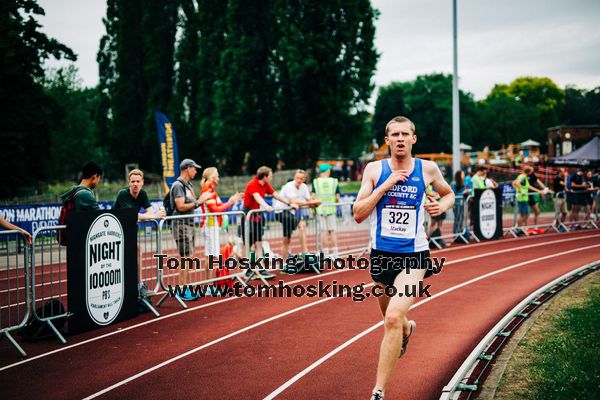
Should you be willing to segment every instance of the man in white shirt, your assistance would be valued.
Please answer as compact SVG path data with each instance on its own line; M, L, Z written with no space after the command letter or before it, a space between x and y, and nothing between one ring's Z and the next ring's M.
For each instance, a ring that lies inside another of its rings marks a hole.
M283 226L283 257L289 256L289 246L293 231L298 228L303 253L308 253L306 242L306 224L301 218L297 216L294 210L290 210L285 204L277 200L274 200L275 217ZM304 183L306 179L306 172L303 170L297 170L292 181L285 184L278 194L295 207L308 206L315 207L321 204L321 200L312 199L307 185Z

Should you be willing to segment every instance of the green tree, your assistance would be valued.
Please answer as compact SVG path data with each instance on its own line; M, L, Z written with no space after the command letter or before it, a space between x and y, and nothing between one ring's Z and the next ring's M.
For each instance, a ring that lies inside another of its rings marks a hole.
M176 75L176 84L173 105L173 120L181 143L185 143L186 150L193 154L203 154L203 162L213 164L219 157L220 151L214 146L215 134L216 109L215 98L216 86L221 77L220 60L224 45L227 1L207 0L198 1L186 0L181 2L181 36L177 44L175 57L178 67Z
M98 107L99 93L95 88L83 88L80 80L77 75L78 71L73 65L68 67L48 71L44 83L45 93L56 102L58 109L55 114L59 117L49 131L50 141L48 149L49 156L46 168L51 179L58 181L75 177L81 166L86 160L95 160L100 163L104 163L103 143L99 141L97 127L94 121L95 112Z
M373 44L375 31L374 23L377 13L366 0L343 1L333 1L298 0L290 2L278 1L276 7L276 22L279 33L275 53L276 77L278 89L277 93L279 145L289 165L309 164L321 153L336 155L357 152L370 135L366 120L366 107L373 89L372 79L378 57Z
M42 63L51 57L75 60L76 56L69 48L39 31L40 26L35 17L44 14L44 10L33 0L15 0L0 2L0 51L2 55L0 63L0 101L3 105L0 111L3 127L0 131L0 141L4 157L0 157L0 168L3 172L0 179L0 197L14 196L20 190L33 186L47 178L45 167L48 159L49 131L56 121L55 113L58 107L54 101L46 95L40 82L44 75Z
M250 3L238 0L228 1L226 14L227 30L224 47L220 59L221 79L218 83L215 92L216 118L214 126L216 138L214 145L219 149L221 160L225 160L227 170L232 173L247 173L256 169L261 164L274 165L276 159L273 147L277 145L273 127L274 121L274 103L275 89L271 62L273 43L275 36L271 2ZM247 170L242 170L243 161L247 151L251 156Z
M530 131L529 137L542 143L546 143L546 132L547 128L557 125L560 121L561 112L565 102L565 95L564 90L560 89L553 81L548 78L542 77L521 77L516 79L508 85L496 85L492 91L492 94L501 91L516 101L520 102L527 107L535 108L539 116L538 125Z
M600 100L600 88L592 90L579 89L573 86L567 86L565 89L565 103L561 113L560 123L568 125L589 124L595 124L600 123Z
M479 129L477 135L477 141L481 146L488 145L492 148L500 148L502 145L512 143L519 143L528 139L540 127L540 113L537 108L529 106L509 95L505 91L503 85L497 85L486 98L478 103L479 123Z
M418 153L439 152L451 152L452 148L452 76L439 73L419 76L414 81L406 82L395 82L385 87L380 88L379 96L377 100L373 125L376 134L379 138L384 135L385 124L394 116L403 115L409 118L415 123L418 143L415 149ZM459 97L461 118L460 123L461 141L469 143L477 138L477 109L472 94L459 91Z
M410 84L405 82L393 82L388 85L380 87L378 93L375 105L374 112L371 124L371 129L374 137L381 138L384 134L386 125L393 117L406 114L405 104L404 100L406 90L409 89Z
M107 33L102 37L97 58L99 63L101 100L99 106L98 124L106 133L106 140L109 144L114 161L110 169L113 173L120 173L123 163L138 162L143 168L154 170L159 168L159 159L153 113L157 109L167 112L171 102L174 77L173 63L178 4L176 0L156 2L148 0L109 0L107 4L107 16L103 19Z

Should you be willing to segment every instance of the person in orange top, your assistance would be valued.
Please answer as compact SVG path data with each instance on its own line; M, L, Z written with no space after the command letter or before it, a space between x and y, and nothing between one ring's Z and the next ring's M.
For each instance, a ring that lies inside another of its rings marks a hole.
M227 202L223 203L215 189L219 182L219 174L217 168L213 167L209 167L204 170L201 181L201 194L208 192L212 194L203 206L203 213L218 213L225 212L237 202L242 199L242 194L238 192L231 196ZM222 223L222 216L209 216L204 218L205 250L205 254L207 257L211 255L217 257L220 253L220 243L219 230Z

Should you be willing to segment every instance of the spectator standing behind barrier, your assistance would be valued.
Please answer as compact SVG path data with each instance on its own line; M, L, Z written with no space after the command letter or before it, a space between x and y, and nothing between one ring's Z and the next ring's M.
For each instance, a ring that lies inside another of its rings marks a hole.
M556 220L557 225L566 221L567 214L566 197L565 193L566 187L566 181L568 174L564 168L559 168L557 175L553 180L553 190L555 194L554 200L554 204ZM564 230L563 226L557 226L560 231Z
M471 191L467 188L464 182L464 172L461 169L454 174L454 182L450 185L455 195L455 201L453 207L454 218L453 229L454 236L464 232L465 239L469 240L470 236L468 227L464 226L464 207L466 199ZM456 240L459 240L457 236Z
M93 191L99 183L104 171L99 165L92 161L90 161L83 164L81 171L82 178L78 186L74 186L65 193L60 196L63 204L73 198L75 207L74 211L77 212L81 211L100 210L98 203L94 195Z
M489 188L494 189L498 187L498 185L496 181L488 176L488 170L485 170L484 180L485 186L485 188Z
M567 197L567 201L571 209L570 219L573 222L578 221L580 208L585 205L584 191L585 191L587 187L583 179L583 173L581 170L577 169L568 176L566 185L568 190Z
M205 193L197 200L195 194L193 187L190 182L194 179L198 171L202 167L190 159L184 159L180 164L180 175L170 188L170 199L173 210L173 215L184 215L189 217L187 218L172 220L172 229L180 257L188 257L193 254L194 242L194 211L202 204L212 196L209 192ZM188 283L188 270L181 268L179 271L179 284L183 285ZM188 287L181 300L189 301L197 299L199 297L192 294Z
M598 214L600 211L600 174L598 170L596 170L594 175L592 179L592 183L594 190L593 202L592 207L592 213L593 213L596 220L598 220L599 219Z
M201 181L201 195L208 192L210 196L203 207L203 213L221 213L226 211L241 199L243 195L240 193L236 193L231 196L226 203L223 203L216 190L216 188L219 183L219 174L217 168L213 167L209 167L204 170ZM205 254L207 257L220 255L220 239L219 230L223 223L223 216L207 216L204 221L205 247ZM208 278L212 278L209 271Z
M540 194L544 194L548 192L547 188L540 179L536 175L535 167L531 167L531 173L528 174L529 183L533 191L538 192L536 193L529 193L528 203L529 207L533 210L534 216L534 220L533 224L536 225L538 224L538 217L541 211L540 212L539 204L541 199Z
M528 201L529 203L529 192L532 191L540 192L537 188L532 187L529 180L529 176L532 172L532 167L524 164L523 166L522 173L514 180L512 184L516 191L515 197L517 205L519 217L518 222L518 226L526 226L528 218L529 212Z
M464 186L472 192L473 190L473 184L472 180L473 172L471 168L469 167L466 174L464 181Z
M155 211L150 202L147 193L143 188L144 182L144 175L142 171L138 169L132 169L128 175L128 188L124 188L119 191L113 204L112 209L135 209L138 213L138 221L164 218L165 214L164 210ZM156 294L149 290L146 285L142 280L143 275L140 248L139 243L137 247L138 255L138 290L140 297L147 297ZM139 212L142 208L146 210L143 214Z
M306 241L306 224L302 217L298 217L294 210L286 209L285 205L279 201L275 200L274 202L275 218L282 223L283 229L283 251L282 256L286 258L289 254L289 247L293 231L298 228L301 244L303 254L308 252ZM306 179L306 172L303 170L296 170L293 181L288 182L280 189L279 195L285 199L294 206L298 207L305 206L317 206L321 203L320 199L312 200L307 185L304 183Z
M25 239L30 246L32 243L32 236L30 233L23 229L11 223L6 220L0 215L0 227L7 230L15 230L21 232L25 237Z
M261 209L271 213L274 209L266 203L263 196L270 195L288 206L292 206L292 203L282 197L272 188L271 183L273 175L272 169L262 165L257 171L256 176L250 180L246 187L243 199L244 207L244 211L247 215L248 211ZM265 216L260 213L253 214L249 219L249 242L250 246L254 246L255 255L259 258L263 257L262 238L266 221ZM272 279L276 276L261 268L258 273L265 279ZM240 234L245 241L245 224L242 222ZM249 268L246 272L246 277L252 276L252 272Z
M336 223L337 217L336 213L337 207L320 205L317 209L318 224L322 232L322 247L325 258L330 256L329 250L331 249L333 253L333 257L338 257L337 239L336 232ZM331 177L332 165L325 163L320 166L320 176L313 181L312 187L315 198L324 203L334 203L339 202L341 193L339 188L339 184L337 179Z
M485 178L486 180L487 168L484 166L479 166L477 167L477 171L472 177L472 181L473 189L485 189L486 187Z
M592 206L593 202L593 194L594 188L592 180L593 180L592 171L588 170L583 173L584 181L586 188L587 193L584 193L584 221L587 221L591 219Z

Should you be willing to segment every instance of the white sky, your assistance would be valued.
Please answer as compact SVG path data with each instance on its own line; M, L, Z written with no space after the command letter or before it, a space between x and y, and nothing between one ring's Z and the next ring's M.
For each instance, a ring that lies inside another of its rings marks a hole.
M496 83L508 83L520 76L547 76L561 87L571 84L588 89L600 86L600 0L458 0L459 75L461 89L474 93L476 100L485 97ZM385 85L393 81L413 80L418 75L436 72L450 73L452 69L452 0L373 0L373 6L381 11L377 23L376 47L381 55L375 77L376 86ZM80 1L72 0L39 0L39 4L46 10L46 16L39 19L45 32L73 49L78 55L77 65L85 86L94 86L98 81L97 52L100 38L104 32L102 21L106 7L105 1L97 0Z

